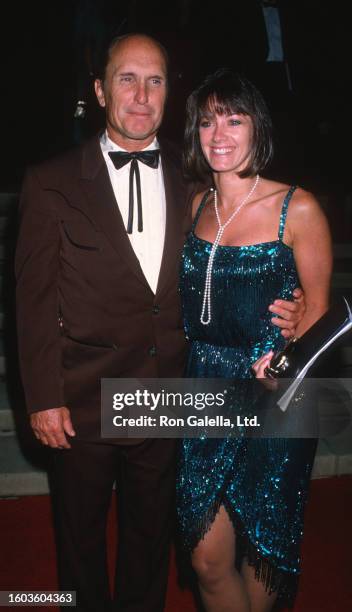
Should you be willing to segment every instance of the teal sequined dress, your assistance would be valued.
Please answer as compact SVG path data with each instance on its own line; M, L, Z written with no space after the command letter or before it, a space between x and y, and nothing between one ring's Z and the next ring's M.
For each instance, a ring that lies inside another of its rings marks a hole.
M192 550L210 527L220 506L224 505L235 526L240 547L236 554L238 562L244 556L255 568L257 578L263 581L269 591L278 591L278 595L289 601L294 596L299 568L299 549L302 533L304 508L317 441L308 439L256 439L242 438L210 439L184 439L181 446L177 489L179 522L182 538L187 548ZM278 328L272 324L268 307L276 298L291 299L293 290L299 283L292 250L282 241L288 206L295 187L291 187L284 200L279 225L277 240L248 246L218 246L214 262L212 280L212 319L210 325L201 325L200 318L207 265L212 244L199 238L194 232L200 213L209 200L209 191L202 200L183 250L180 286L186 334L190 342L190 352L186 373L186 377L231 377L245 379L251 377L251 364L264 353L281 348L285 342Z

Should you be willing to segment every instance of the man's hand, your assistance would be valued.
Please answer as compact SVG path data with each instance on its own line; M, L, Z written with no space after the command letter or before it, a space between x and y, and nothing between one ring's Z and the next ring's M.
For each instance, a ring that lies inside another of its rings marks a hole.
M65 434L69 436L75 436L75 432L73 428L69 409L63 405L62 407L54 408L33 413L30 417L30 421L35 437L43 444L55 448L72 448L69 443Z
M288 339L294 336L296 328L304 316L306 308L304 294L302 290L298 288L293 291L294 301L276 300L269 307L270 312L280 317L272 317L272 323L281 328L281 334Z

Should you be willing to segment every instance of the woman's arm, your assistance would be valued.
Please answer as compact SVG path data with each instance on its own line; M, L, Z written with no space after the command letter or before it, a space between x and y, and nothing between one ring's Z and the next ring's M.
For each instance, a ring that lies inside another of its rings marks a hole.
M313 195L303 190L298 189L290 205L287 220L287 230L293 247L294 255L301 286L304 292L306 309L303 317L296 329L296 335L300 336L320 318L328 308L332 267L332 248L330 232L325 215Z
M312 194L300 189L296 192L290 205L285 232L285 242L292 245L297 269L301 286L304 292L305 300L305 312L296 329L296 336L302 336L328 309L333 256L330 232L326 218L317 201ZM255 362L252 367L257 378L265 378L265 369L270 363L274 352L270 351Z

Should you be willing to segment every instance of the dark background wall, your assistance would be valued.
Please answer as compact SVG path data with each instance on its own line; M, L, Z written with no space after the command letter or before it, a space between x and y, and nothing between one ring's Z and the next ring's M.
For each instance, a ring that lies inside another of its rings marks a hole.
M276 137L276 158L270 173L289 182L296 182L321 194L328 194L340 207L350 196L350 152L351 132L349 90L351 48L347 4L298 0L276 2L280 11L286 64L266 64L268 43L260 1L157 0L124 2L117 0L53 0L49 2L39 1L6 4L6 17L2 18L1 36L2 78L3 86L1 120L3 151L0 178L0 191L18 191L26 165L54 155L95 131L104 122L93 97L90 71L95 56L105 36L115 32L144 31L156 36L168 47L171 57L171 90L168 110L163 129L168 136L182 142L183 110L187 95L205 73L223 65L239 69L254 79L264 92L273 113ZM73 119L76 102L83 97L87 102L87 114L84 120ZM292 86L289 90L288 73Z

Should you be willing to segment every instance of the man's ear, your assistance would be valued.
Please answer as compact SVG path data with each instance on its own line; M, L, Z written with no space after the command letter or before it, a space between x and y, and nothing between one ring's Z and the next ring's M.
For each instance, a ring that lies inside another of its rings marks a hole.
M101 107L105 107L105 98L102 81L100 79L96 79L94 83L94 87L95 91L99 104Z

